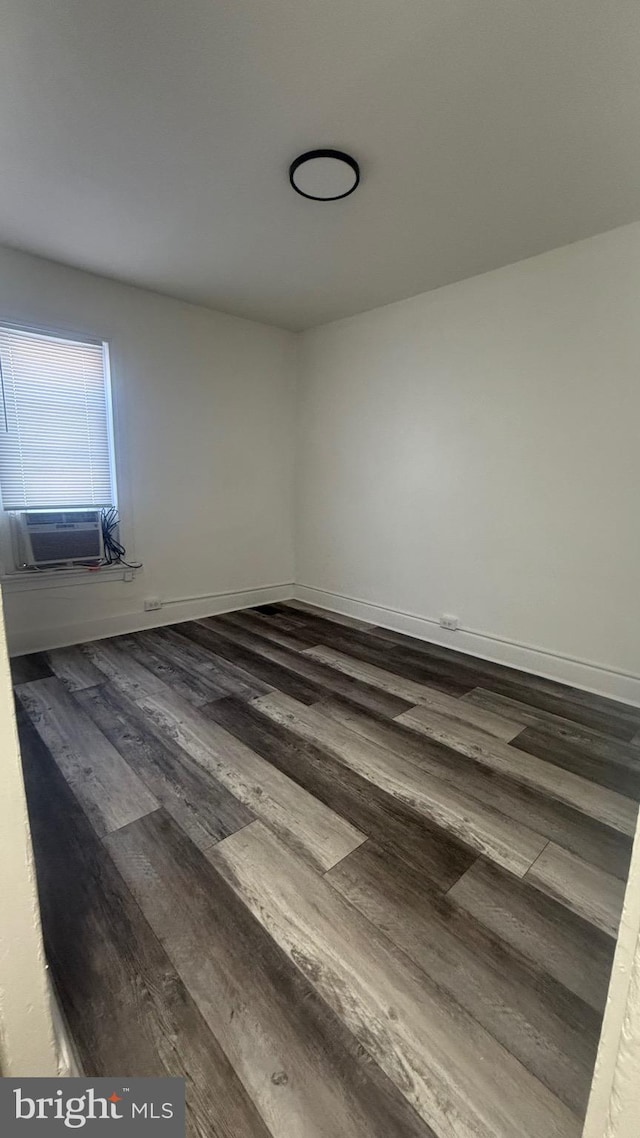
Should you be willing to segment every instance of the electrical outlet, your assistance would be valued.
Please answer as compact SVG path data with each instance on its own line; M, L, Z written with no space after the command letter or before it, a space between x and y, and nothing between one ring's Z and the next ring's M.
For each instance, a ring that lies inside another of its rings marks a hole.
M440 618L440 626L449 630L458 630L460 626L459 617L449 614L442 614Z
M158 597L148 597L144 599L144 611L153 611L158 610L162 608L162 600Z

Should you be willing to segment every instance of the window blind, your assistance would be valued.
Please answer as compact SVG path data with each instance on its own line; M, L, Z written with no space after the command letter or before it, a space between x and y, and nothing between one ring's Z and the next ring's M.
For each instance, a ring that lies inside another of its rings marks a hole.
M4 510L109 506L115 504L115 488L112 471L111 432L106 345L72 340L0 326L0 356L3 402L0 412L0 488Z

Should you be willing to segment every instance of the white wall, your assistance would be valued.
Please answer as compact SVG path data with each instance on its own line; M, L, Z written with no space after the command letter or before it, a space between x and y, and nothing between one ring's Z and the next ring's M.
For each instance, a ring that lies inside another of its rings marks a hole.
M297 488L297 593L305 599L640 702L638 674L640 527L634 524L639 477L640 225L633 225L473 279L305 333L301 337L175 301L7 249L0 249L0 319L106 337L111 347L121 512L128 552L145 563L132 584L110 578L37 589L7 583L4 592L10 650L16 653L290 595L293 570L292 493ZM292 479L293 408L298 347L298 469ZM434 622L442 612L455 613L469 632L443 633ZM154 594L169 603L157 614L143 612L143 598ZM7 565L11 555L0 523L0 556Z
M11 685L4 632L2 606L0 602L0 892L2 910L0 922L0 1073L4 1076L56 1076L58 1068L46 967L42 941L37 892L23 780L17 741Z
M640 685L616 673L640 673L640 522L640 225L632 225L500 270L304 333L301 338L297 472L297 596L357 615L640 702ZM430 621L451 612L473 633L444 633ZM562 657L589 661L601 667L584 669ZM534 646L541 652L522 651L513 645Z
M638 1125L640 1118L640 1080L637 1075L640 1055L640 818L636 832L604 1019L584 1129L582 1138L638 1138Z
M272 595L289 595L293 572L292 521L293 398L295 337L286 332L179 302L7 249L0 249L0 319L106 338L110 344L120 502L127 553L144 562L144 569L131 584L115 579L25 591L23 585L4 585L9 650L16 652L71 642L266 599L265 586L288 586ZM202 597L192 603L176 602L157 614L143 612L143 597L155 594L164 599ZM6 568L10 557L5 531L1 547Z

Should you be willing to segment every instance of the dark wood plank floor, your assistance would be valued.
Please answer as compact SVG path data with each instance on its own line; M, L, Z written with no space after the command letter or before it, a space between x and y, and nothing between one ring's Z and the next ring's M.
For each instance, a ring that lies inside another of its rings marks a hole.
M589 1092L640 795L640 709L292 602L14 659L12 668L48 958L84 1068L91 1075L179 1074L187 1079L189 1134L208 1138L578 1138Z

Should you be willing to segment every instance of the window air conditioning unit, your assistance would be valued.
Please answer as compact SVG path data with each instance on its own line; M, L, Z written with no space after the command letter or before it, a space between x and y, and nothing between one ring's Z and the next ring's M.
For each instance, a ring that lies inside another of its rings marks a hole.
M103 559L104 555L101 515L100 510L50 511L21 512L14 515L14 532L16 540L17 563L22 567L34 567L39 568L60 566L95 565Z

